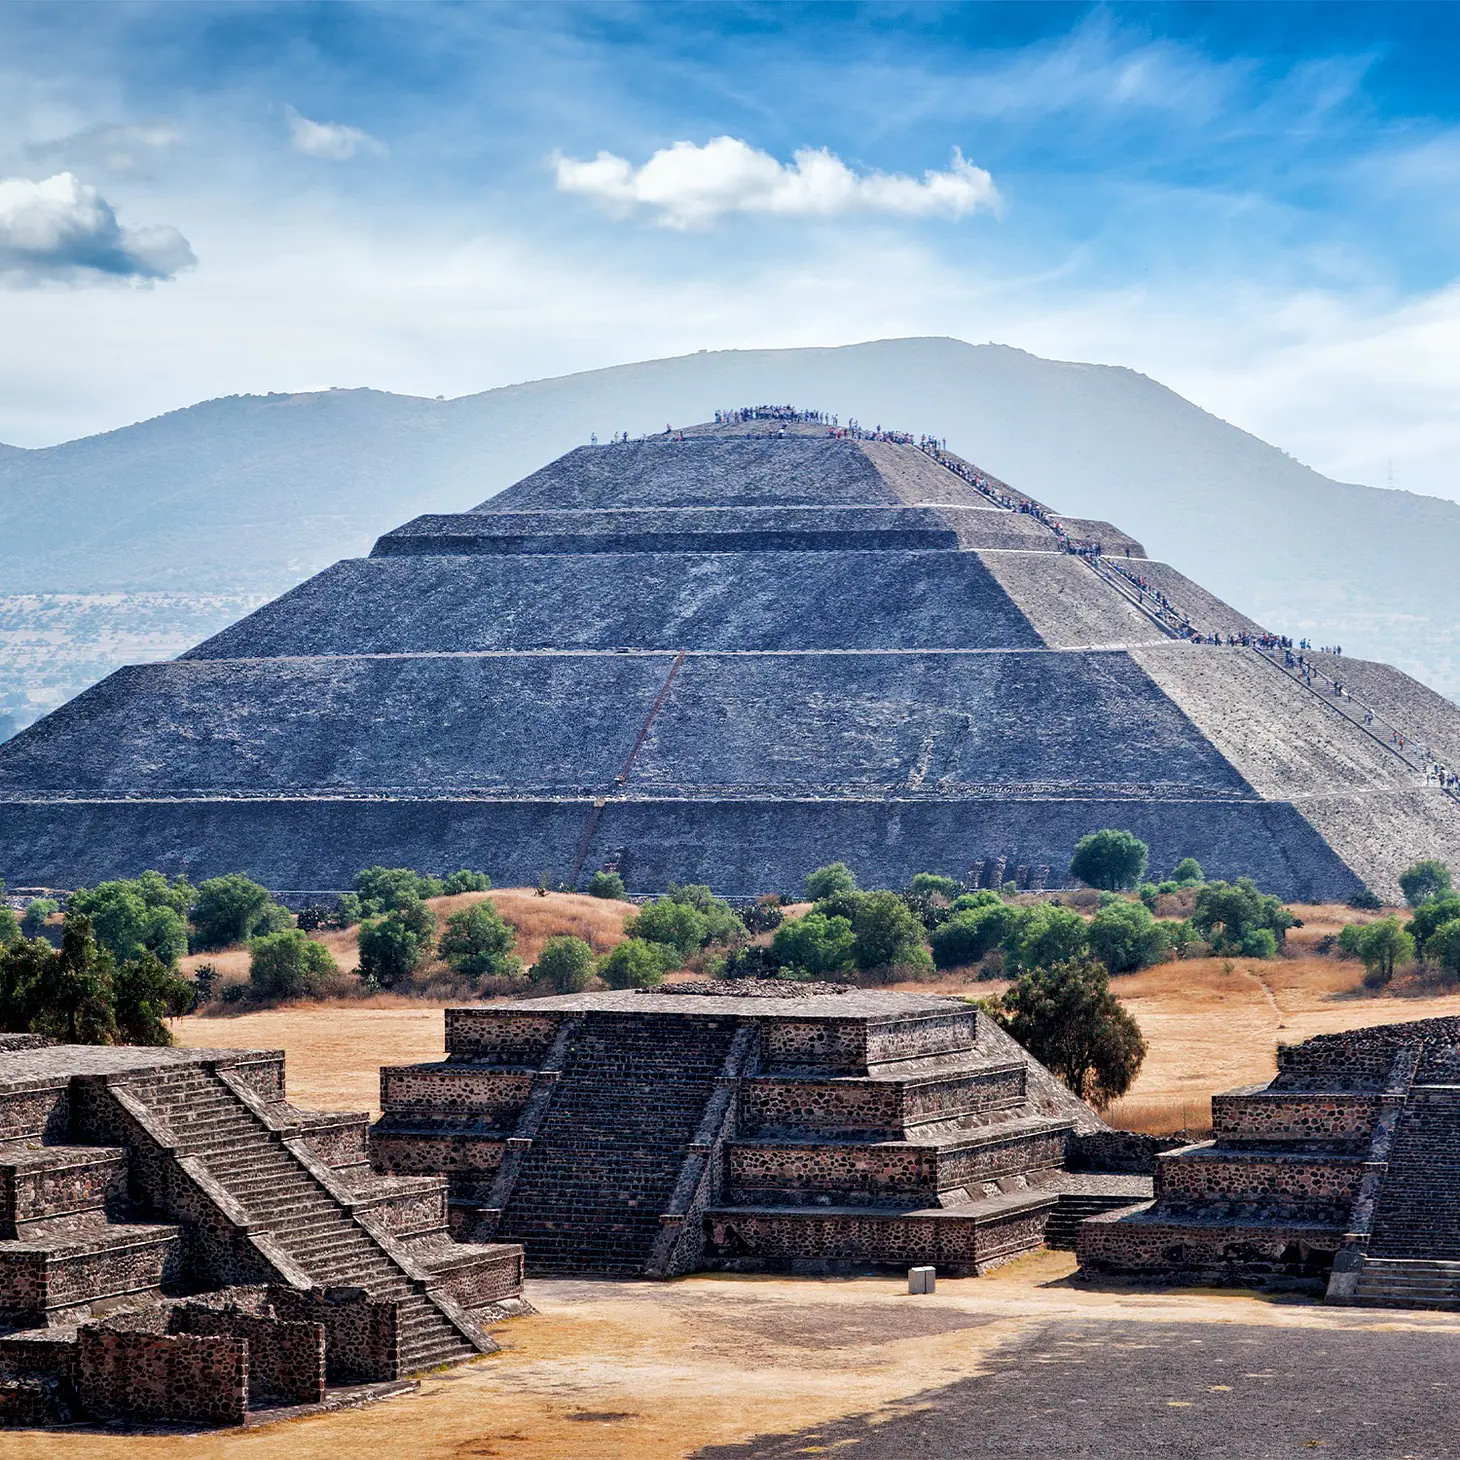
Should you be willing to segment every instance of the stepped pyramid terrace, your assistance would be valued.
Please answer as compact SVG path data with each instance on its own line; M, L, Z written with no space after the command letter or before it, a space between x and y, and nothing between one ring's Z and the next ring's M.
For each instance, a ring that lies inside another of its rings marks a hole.
M52 1045L34 1035L0 1035L0 1425L38 1425L69 1417L241 1424L252 1416L393 1392L412 1374L497 1349L487 1326L522 1311L520 1245L456 1243L447 1231L446 1184L442 1177L381 1175L369 1164L366 1115L301 1111L285 1100L282 1052Z
M342 561L175 661L123 669L0 747L0 874L15 884L69 887L153 867L198 878L241 869L281 893L338 891L366 864L487 868L499 882L581 885L596 868L616 866L634 893L694 880L732 897L796 888L811 867L841 858L869 885L899 886L929 870L981 884L1061 885L1077 838L1103 826L1127 827L1149 844L1157 871L1190 854L1214 877L1248 876L1289 899L1343 898L1363 884L1392 897L1398 870L1422 855L1460 861L1460 710L1390 667L1292 649L1167 566L1147 560L1137 539L1111 524L1067 518L927 441L860 438L799 414L726 422L575 450L470 511L419 518L381 537L368 559Z
M947 1274L975 1274L1049 1241L1069 1246L1079 1217L1127 1204L1150 1189L1149 1178L1120 1172L1123 1147L1140 1148L1148 1169L1148 1141L1115 1133L990 1020L961 1000L810 984L724 981L526 1000L447 1010L445 1061L381 1070L382 1117L370 1134L380 1169L400 1174L444 1173L449 1181L451 1230L468 1241L522 1243L530 1271L666 1277L696 1270L855 1272L932 1264Z

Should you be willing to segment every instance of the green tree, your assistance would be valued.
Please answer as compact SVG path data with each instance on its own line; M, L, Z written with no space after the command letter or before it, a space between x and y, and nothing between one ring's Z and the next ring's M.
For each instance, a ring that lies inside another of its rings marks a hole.
M339 970L328 949L297 928L259 935L250 941L250 985L255 997L266 1000L317 997L325 993L338 976Z
M13 910L4 904L0 904L0 948L7 947L20 941L22 937L22 929L21 922Z
M801 917L783 923L774 933L771 948L782 968L795 971L807 977L820 977L847 971L851 967L855 938L851 923L845 918L826 915L813 909Z
M1356 950L1366 969L1365 984L1371 987L1382 987L1392 980L1397 967L1414 959L1415 942L1396 916L1392 916L1366 925L1357 937Z
M676 965L677 956L674 949L664 944L653 943L637 938L629 938L616 946L599 962L599 975L609 987L614 989L653 988L662 984L666 973Z
M204 950L220 949L247 941L271 900L268 890L241 873L233 873L204 881L199 885L190 915L197 947Z
M862 970L898 969L913 977L931 972L931 959L925 944L925 930L922 922L898 895L889 891L875 891L865 894L852 920L853 939L853 961Z
M1232 884L1219 881L1205 884L1197 892L1191 923L1218 954L1235 953L1250 957L1271 957L1282 946L1287 929L1297 921L1275 896L1261 893L1251 879L1243 878ZM1271 933L1270 939L1259 936L1264 931Z
M472 892L486 892L492 889L491 879L483 872L463 869L449 875L445 880L443 886L445 895L456 895Z
M162 1047L174 1044L173 1036L165 1021L187 1012L193 1001L194 985L163 963L155 954L146 951L140 958L123 964L116 970L113 981L115 1022L120 1042L131 1045Z
M616 872L601 870L594 873L589 881L587 889L588 895L605 900L626 900L626 887L622 876Z
M1087 953L1088 935L1085 921L1073 910L1041 902L1031 907L1015 909L1015 918L1002 943L1013 970L1025 970L1056 965L1084 957Z
M931 934L932 960L939 969L977 963L1003 941L1017 920L1016 910L994 895L993 903L954 913Z
M113 1044L117 1033L114 1010L113 967L110 955L98 945L89 917L68 910L60 949L49 960L35 962L36 980L31 993L34 1011L30 1030L73 1044Z
M1116 891L1134 888L1141 880L1148 861L1148 847L1130 832L1107 828L1082 837L1077 844L1070 865L1071 874L1093 888Z
M1170 946L1166 926L1157 921L1146 906L1138 902L1119 901L1101 908L1088 927L1088 939L1091 953L1113 974L1130 972L1159 962L1168 954Z
M21 929L26 937L40 937L49 917L59 911L59 904L56 900L48 898L36 898L31 901L24 910L21 920ZM0 932L0 942L7 941Z
M914 875L909 885L909 892L920 895L926 894L943 897L950 903L960 895L961 887L956 879L938 874L923 872Z
M1181 886L1195 886L1205 881L1205 875L1199 862L1195 858L1187 857L1178 861L1173 870L1171 880Z
M338 927L345 929L357 925L365 915L358 894L352 891L341 893L337 900L334 911L334 919Z
M38 1009L38 991L48 976L47 970L59 955L45 939L21 940L0 948L0 1030L13 1033L30 1032Z
M1400 873L1399 884L1409 906L1416 908L1429 901L1450 892L1452 883L1450 868L1440 860L1427 859L1416 862Z
M1081 959L1024 971L994 1007L994 1015L1013 1038L1062 1080L1077 1095L1101 1110L1131 1088L1147 1050L1138 1025L1111 991L1107 970L1098 961Z
M521 963L513 954L517 935L491 902L482 902L460 910L449 917L438 945L439 956L454 970L474 978L493 977L513 977L520 973Z
M180 879L172 884L158 872L147 872L135 879L123 879L102 883L91 889L81 888L71 894L68 909L91 919L98 943L119 963L136 960L149 951L171 967L187 952L186 911L194 896L193 889Z
M699 884L670 885L665 895L665 900L693 908L705 920L706 930L702 943L725 943L744 938L747 932L745 925L729 903L714 896L707 885Z
M807 900L817 902L837 894L858 891L857 879L845 863L838 861L817 868L806 877L805 892Z
M582 992L593 978L595 961L593 952L589 944L580 938L568 935L559 935L549 939L544 945L532 972L532 980L548 984L559 993L568 994Z
M709 935L709 924L705 916L690 904L661 898L644 906L640 912L626 920L623 928L629 937L663 945L673 949L682 962L704 945Z
M955 914L991 907L1004 906L1004 898L991 888L958 894L951 905L950 913Z
M444 895L445 884L437 878L421 874L409 868L388 868L378 865L359 871L354 880L354 890L360 901L361 912L368 916L378 916L398 910L406 904Z
M425 907L418 902L384 916L370 918L360 924L359 941L360 971L365 981L382 988L390 988L409 978L429 952L432 940L429 932L420 931L419 922L412 917L413 907Z
M1460 917L1460 896L1449 893L1425 901L1415 908L1407 929L1418 947L1423 947L1438 928L1445 923Z
M1455 976L1460 976L1460 918L1454 918L1440 925L1422 946L1426 959Z

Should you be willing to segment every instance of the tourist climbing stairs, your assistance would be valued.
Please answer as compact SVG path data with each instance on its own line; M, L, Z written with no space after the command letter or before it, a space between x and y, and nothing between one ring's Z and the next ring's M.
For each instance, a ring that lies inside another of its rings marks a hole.
M134 1096L170 1129L178 1143L178 1154L198 1157L214 1180L242 1207L253 1227L264 1230L316 1287L362 1287L373 1297L397 1302L401 1325L401 1373L409 1373L471 1356L478 1350L398 1263L223 1080L202 1066L188 1065L128 1086Z
M504 1209L496 1239L523 1243L530 1270L593 1272L628 1275L643 1273L690 1147L734 1039L736 1021L695 1018L647 1020L633 1015L590 1014L572 1045L551 1102Z

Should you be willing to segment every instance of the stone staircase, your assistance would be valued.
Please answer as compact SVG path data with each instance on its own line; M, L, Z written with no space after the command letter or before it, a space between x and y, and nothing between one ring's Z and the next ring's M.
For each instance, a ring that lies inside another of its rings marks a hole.
M128 1085L129 1092L174 1133L180 1155L197 1156L211 1176L244 1211L253 1227L263 1230L315 1287L363 1287L374 1298L395 1300L400 1317L400 1371L408 1373L468 1358L479 1350L381 1244L217 1074L199 1065L185 1065Z
M1460 1262L1420 1259L1404 1259L1367 1257L1359 1271L1352 1301L1359 1305L1403 1308L1460 1309Z
M1397 1127L1387 1169L1375 1208L1372 1232L1368 1246L1369 1259L1416 1259L1460 1264L1460 1142L1460 1086L1412 1086Z
M736 1031L734 1019L647 1019L591 1013L571 1045L548 1110L520 1169L497 1230L498 1239L523 1243L533 1270L641 1274L648 1263L666 1210Z
M1078 1231L1081 1223L1090 1218L1128 1208L1141 1199L1124 1194L1112 1195L1071 1192L1060 1192L1057 1205L1048 1215L1044 1231L1044 1242L1048 1248L1073 1251L1076 1247Z

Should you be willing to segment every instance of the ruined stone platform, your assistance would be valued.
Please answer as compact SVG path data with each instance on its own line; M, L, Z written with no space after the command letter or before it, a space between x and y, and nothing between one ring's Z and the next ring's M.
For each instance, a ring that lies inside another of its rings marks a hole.
M749 996L724 983L715 994L614 991L447 1010L445 1061L381 1070L382 1116L370 1133L373 1159L385 1171L447 1175L453 1228L462 1237L521 1242L529 1270L668 1277L699 1269L811 1272L874 1271L931 1262L947 1273L977 1273L1040 1244L1072 1137L1104 1130L1103 1123L988 1019L960 999L847 989L774 998Z
M82 1417L241 1423L254 1398L305 1406L327 1404L329 1386L391 1384L405 1375L495 1349L486 1326L523 1309L520 1246L456 1242L448 1231L445 1180L377 1173L368 1163L367 1115L302 1111L286 1100L282 1051L69 1046L20 1039L0 1042L0 1336L0 1414L42 1424L74 1412Z

